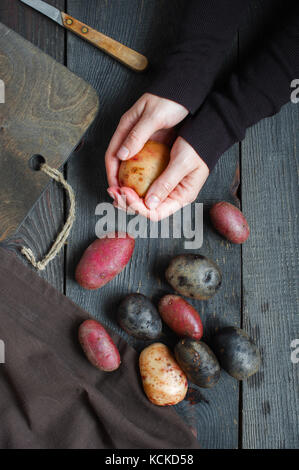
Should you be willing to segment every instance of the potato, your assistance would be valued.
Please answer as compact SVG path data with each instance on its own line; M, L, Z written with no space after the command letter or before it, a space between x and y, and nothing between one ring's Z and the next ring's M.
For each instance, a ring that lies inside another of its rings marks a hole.
M233 326L223 328L212 338L212 347L221 365L230 375L238 380L242 380L246 379L257 372L261 363L261 358L259 350L244 330Z
M198 341L188 338L182 340L175 346L175 357L180 366L186 374L189 380L200 387L207 388L212 388L218 382L220 375L220 366L216 357L212 351L204 342Z
M223 201L212 206L210 210L210 218L213 225L217 231L227 239L233 243L237 244L241 244L245 242L249 237L250 231L247 221L242 213L238 208L227 202Z
M130 159L121 163L119 170L119 180L120 186L125 186L134 189L137 194L141 197L144 197L152 183L158 178L168 165L170 158L170 149L164 144L149 140L140 152Z
M154 343L143 350L140 355L139 362L140 372L144 390L149 400L156 405L163 406L177 404L185 398L187 391L188 384L187 379L183 371L181 370L167 346L161 343Z
M222 277L219 267L212 261L202 255L194 254L186 254L182 255L178 255L172 259L165 273L167 280L176 291L185 296L201 300L206 300L213 296L221 285Z
M118 307L117 318L119 325L130 335L143 340L153 340L159 338L162 331L162 321L156 308L148 298L141 294L135 293L136 294L131 294L124 298Z
M166 295L160 300L158 308L161 316L165 323L175 332L180 336L185 336L199 340L203 334L203 326L199 314L188 302L178 295Z
M97 289L103 286L110 281L123 270L129 261L133 253L135 242L135 240L127 234L121 233L115 233L115 238L108 238L108 235L103 238L95 240L85 251L76 269L75 276L77 282L84 288L90 290Z
M94 320L86 320L80 325L78 337L83 350L90 363L102 371L110 372L116 370L120 365L120 357L119 352L111 338L103 326L98 322Z

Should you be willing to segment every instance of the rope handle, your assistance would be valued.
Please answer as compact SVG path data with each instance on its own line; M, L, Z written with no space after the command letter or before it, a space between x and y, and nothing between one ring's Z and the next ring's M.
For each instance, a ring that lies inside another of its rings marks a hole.
M44 270L50 261L53 260L60 251L64 245L69 235L75 220L76 215L75 212L75 196L74 192L72 188L67 182L64 177L62 173L55 169L49 166L45 162L40 166L40 170L59 183L64 187L69 197L70 203L69 213L65 224L61 231L58 235L56 240L52 246L49 251L41 261L37 261L31 249L30 248L22 247L21 252L34 267L38 270Z

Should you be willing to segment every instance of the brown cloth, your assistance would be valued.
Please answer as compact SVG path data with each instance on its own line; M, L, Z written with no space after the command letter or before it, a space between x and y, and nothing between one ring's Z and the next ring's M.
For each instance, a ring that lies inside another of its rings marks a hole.
M122 363L118 371L110 373L101 372L88 363L78 343L77 332L79 324L90 316L42 279L31 268L27 267L12 253L0 247L0 339L5 343L5 364L0 364L0 449L93 449L97 448L112 449L150 449L173 448L194 449L199 447L198 442L173 409L154 406L148 401L143 392L138 371L138 354L118 335L112 335L122 356Z

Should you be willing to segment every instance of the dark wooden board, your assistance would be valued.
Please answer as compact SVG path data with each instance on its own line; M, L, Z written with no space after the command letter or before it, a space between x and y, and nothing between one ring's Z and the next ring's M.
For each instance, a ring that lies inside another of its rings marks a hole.
M4 244L18 253L19 247L24 245L29 246L39 258L45 253L56 236L65 219L65 207L63 190L54 182L50 182L43 194L35 205L30 214L24 221L19 229L14 236L4 242ZM65 58L65 31L55 23L17 0L1 0L0 5L0 21L23 36L60 63L64 64ZM62 250L40 275L63 293L65 289L64 260L64 250ZM52 4L63 10L65 9L65 0L52 0Z
M129 267L112 282L96 293L84 291L74 281L74 269L83 251L95 236L95 226L98 219L94 214L98 202L112 202L106 192L107 184L104 163L104 155L110 138L122 114L140 95L149 82L148 74L136 75L74 36L68 35L68 67L93 85L101 97L101 112L86 140L84 149L68 165L68 179L76 191L78 203L77 208L78 217L67 248L67 269L66 292L69 297L105 324L122 335L139 349L145 345L126 337L116 324L115 315L117 304L124 295L131 292L140 292L150 297L156 302L159 297L171 290L164 279L164 268L172 256L184 250L184 239L138 239L134 255ZM91 0L87 3L75 0L69 0L68 13L148 56L151 62L161 60L167 46L175 39L184 1L148 2L114 0L108 4L103 1ZM193 405L188 401L177 407L178 411L189 424L197 430L201 445L205 448L234 448L238 446L238 384L223 372L220 382L214 390L202 391L199 404ZM240 324L240 304L241 282L240 248L231 246L212 231L209 225L205 223L204 244L200 251L219 262L224 275L223 287L217 296L209 302L193 302L201 314L208 337L220 324ZM198 200L205 203L205 208L220 198L233 199L230 189L234 181L239 158L238 146L235 146L223 159L210 179ZM164 337L165 341L171 342L173 338Z
M251 236L242 248L243 282L243 327L253 338L261 348L263 363L259 372L243 384L242 402L243 412L242 442L243 448L298 448L299 440L298 401L298 365L291 362L291 341L298 337L299 327L298 309L299 301L298 266L299 252L298 229L298 203L299 199L298 180L298 136L299 120L298 105L288 103L277 116L262 121L247 132L246 138L242 144L242 207L251 228ZM240 37L241 55L254 38L262 37L263 28L255 26L267 23L267 8L273 8L273 2L268 0L262 3L257 0L251 12L251 18Z
M0 240L4 240L12 235L40 196L49 180L47 176L30 168L28 163L31 157L36 154L43 156L51 167L58 168L64 163L78 143L93 120L98 110L98 96L93 88L50 57L4 25L0 23L0 75L5 84L5 103L0 106L0 129L1 133L0 148L1 157L0 162Z

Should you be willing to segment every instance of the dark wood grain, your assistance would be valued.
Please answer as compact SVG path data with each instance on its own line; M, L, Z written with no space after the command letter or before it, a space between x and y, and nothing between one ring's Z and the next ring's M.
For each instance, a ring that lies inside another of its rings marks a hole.
M298 201L299 197L297 176L298 168L298 134L299 116L295 105L290 104L276 117L262 122L249 132L243 147L242 179L243 191L242 205L251 229L251 237L243 248L243 270L244 328L253 338L261 349L263 361L261 371L243 384L243 448L298 448L298 365L291 363L291 341L298 337L298 308L299 300L298 277Z
M95 90L64 67L4 25L0 23L0 75L5 84L5 103L0 106L0 120L1 132L0 151L1 155L0 166L0 240L4 240L13 234L42 193L50 178L44 174L31 169L28 162L33 155L38 154L44 157L49 166L59 168L70 155L95 117L98 109L98 99Z
M55 238L59 229L62 225L65 219L64 196L63 192L56 183L50 182L47 188L32 210L30 216L26 218L17 232L13 237L5 242L9 249L18 250L18 248L23 245L29 246L38 257L41 257L47 250ZM32 9L24 5L19 0L1 0L0 5L0 21L17 32L59 62L63 64L65 60L65 31L55 23ZM61 291L64 292L64 249L57 256L40 275ZM65 9L65 0L52 0L51 4L61 9Z
M98 219L94 214L98 203L111 201L106 192L107 184L104 165L104 155L110 138L122 114L140 95L149 82L149 74L136 75L74 36L68 36L68 66L94 86L101 97L101 112L81 151L68 166L68 179L76 191L78 198L77 211L79 215L67 248L67 275L66 292L69 297L105 324L122 335L140 350L145 344L135 342L121 331L115 321L116 307L121 298L130 292L140 292L150 297L156 302L159 297L171 290L164 280L164 269L172 256L184 251L184 239L138 239L131 264L113 281L99 291L92 292L84 291L73 280L75 266L85 248L95 237L95 226ZM133 48L144 52L152 62L161 60L167 46L175 39L184 1L158 2L154 1L140 2L136 0L125 2L119 0L112 3L91 0L85 3L75 0L69 0L68 13ZM197 430L201 445L205 448L233 448L238 446L238 384L224 373L216 389L202 392L204 398L196 406L187 401L177 408L179 412L190 425ZM240 324L240 247L233 247L212 231L209 225L205 223L204 244L200 251L218 262L224 274L224 282L221 291L210 302L192 302L202 315L207 337L221 324ZM236 181L235 176L239 158L238 145L225 155L197 200L205 203L206 209L213 202L223 198L236 202L231 193L231 187ZM163 339L170 344L174 342L168 331Z
M298 183L298 130L299 122L298 105L288 103L277 116L262 121L247 132L246 138L242 144L242 207L251 228L251 236L242 248L243 272L243 327L259 346L262 354L262 366L259 372L243 384L243 423L242 444L244 448L298 448L299 427L298 422L298 365L291 363L291 341L298 337L299 326L298 311L299 298L298 277L298 202L299 198ZM241 34L240 41L242 57L253 38L262 39L264 28L259 27L267 22L267 8L273 9L273 1L256 2L251 13L251 19Z

